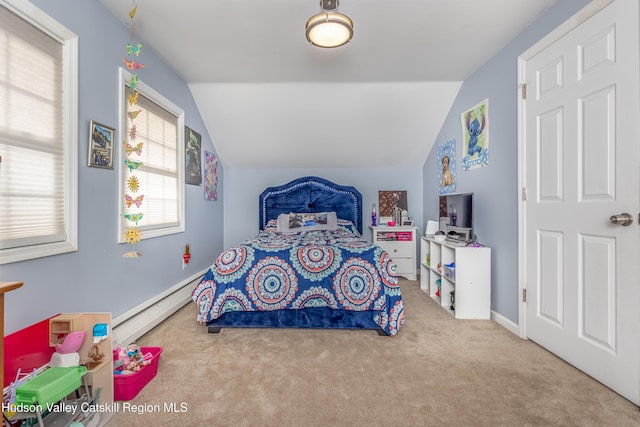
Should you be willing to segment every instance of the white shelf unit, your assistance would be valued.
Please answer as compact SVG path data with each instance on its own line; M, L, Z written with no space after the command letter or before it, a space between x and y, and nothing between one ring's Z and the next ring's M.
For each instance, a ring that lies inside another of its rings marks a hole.
M487 247L473 247L445 241L439 242L430 237L421 237L420 289L424 291L452 316L459 319L489 319L491 302L491 249ZM447 268L452 262L456 267L452 270ZM454 292L454 301L452 305L451 292Z

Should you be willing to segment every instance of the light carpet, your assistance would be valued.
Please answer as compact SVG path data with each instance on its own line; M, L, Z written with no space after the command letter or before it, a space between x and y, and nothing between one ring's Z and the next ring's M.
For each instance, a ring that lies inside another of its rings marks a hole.
M400 279L407 322L395 338L381 337L374 331L356 330L262 329L224 329L220 334L208 334L204 326L196 322L196 304L190 303L138 341L139 346L163 346L157 376L129 403L149 412L143 414L120 410L108 423L109 427L130 426L503 426L640 426L640 412L638 407L531 341L522 340L491 320L456 320L419 289L418 282ZM167 412L163 406L172 402L186 412Z

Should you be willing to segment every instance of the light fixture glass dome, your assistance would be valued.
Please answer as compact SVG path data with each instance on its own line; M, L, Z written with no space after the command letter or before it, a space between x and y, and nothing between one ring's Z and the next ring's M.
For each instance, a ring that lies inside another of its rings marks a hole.
M311 17L306 24L306 37L309 42L316 46L328 48L338 47L343 45L350 41L353 35L353 23L351 19L344 15L336 12L327 12L325 9L325 3L321 1L322 12ZM337 0L332 5L330 1L325 1L330 7L337 8Z

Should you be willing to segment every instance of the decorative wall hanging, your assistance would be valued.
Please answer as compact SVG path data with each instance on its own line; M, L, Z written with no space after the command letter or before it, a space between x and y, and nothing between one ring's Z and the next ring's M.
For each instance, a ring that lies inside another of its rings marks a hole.
M217 199L217 195L218 173L217 169L218 163L218 159L216 155L212 153L205 150L204 153L204 157L205 195L205 200L216 201Z
M129 171L125 184L125 212L122 216L127 221L128 225L125 229L123 237L124 241L132 246L132 250L124 254L123 258L135 258L143 255L135 249L135 244L141 242L142 232L138 225L145 215L140 210L144 200L144 194L137 194L141 188L141 182L136 173L143 163L140 159L145 142L137 140L137 128L134 122L142 111L137 106L139 94L137 87L139 83L139 78L137 74L131 74L129 85L127 119L130 126L125 135L129 138L123 141L123 149L125 156L124 165ZM128 69L134 71L144 68L144 64L137 62L137 58L142 52L142 43L127 43L126 45L127 57L122 58L122 61ZM134 20L138 7L136 3L129 13L131 24L131 38L132 42L135 34L135 24Z
M92 120L90 123L88 156L88 166L109 169L113 169L113 142L115 134L115 129L94 121Z
M399 207L401 211L407 212L407 190L402 190L400 191L379 191L379 214L380 218L379 221L380 225L386 225L388 222L393 220L393 213L394 207Z
M463 156L462 163L464 171L488 166L489 154L489 101L486 99L461 115L461 120L463 135Z
M193 185L201 185L202 181L201 154L201 135L188 127L185 126L185 183Z
M437 153L438 155L438 171L439 193L441 194L454 192L456 184L456 140L452 138L444 143L439 145Z

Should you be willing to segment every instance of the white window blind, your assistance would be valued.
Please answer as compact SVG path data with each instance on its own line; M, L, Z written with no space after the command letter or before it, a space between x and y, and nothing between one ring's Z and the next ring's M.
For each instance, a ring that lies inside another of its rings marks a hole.
M123 138L133 150L130 154L121 149L123 185L121 185L123 214L143 214L142 219L136 224L123 217L121 222L119 242L123 242L122 235L126 227L137 226L142 230L142 238L154 237L177 232L184 231L183 221L184 203L183 205L184 155L183 151L184 131L183 111L141 82L137 86L138 93L137 104L131 105L128 100L129 89L127 83L130 79L130 74L121 68L121 80L121 102L124 107L123 122ZM132 191L128 184L130 177L135 177L139 184L138 191ZM130 168L123 162L126 160L143 163L138 168ZM135 139L131 138L130 131L135 124ZM127 113L136 113L133 121ZM135 149L141 149L138 154Z
M69 123L77 124L77 119L70 117L75 102L72 98L77 94L69 85L69 77L76 74L65 50L65 41L51 34L41 25L37 25L0 2L0 256L0 263L53 254L75 249L58 247L52 251L33 253L33 247L54 243L72 243L76 233L71 229L76 215L71 210L75 205L71 202L76 174L69 168L69 157L76 159L76 153L70 154L70 147L78 138L69 134ZM48 22L55 32L66 32L59 24ZM18 255L17 248L28 248Z

